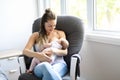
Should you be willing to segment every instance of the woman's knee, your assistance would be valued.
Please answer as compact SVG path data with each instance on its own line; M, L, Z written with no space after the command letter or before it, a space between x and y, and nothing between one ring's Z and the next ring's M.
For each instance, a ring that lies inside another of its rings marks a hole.
M51 66L48 62L43 62L39 64L35 67L34 72L36 74L42 74L47 71L48 71Z
M43 69L49 67L51 65L47 62L43 62L39 64L34 68L37 69Z

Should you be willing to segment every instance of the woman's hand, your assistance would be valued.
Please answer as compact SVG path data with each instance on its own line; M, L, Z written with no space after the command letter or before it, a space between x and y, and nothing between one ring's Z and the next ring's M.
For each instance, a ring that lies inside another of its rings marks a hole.
M47 48L42 51L48 56L51 57L53 53L53 52L52 48Z
M46 51L44 52L42 52L37 54L38 56L37 57L40 61L45 62L43 61L51 62L53 60L46 54L50 54L50 52Z
M45 51L49 52L45 54L50 55L54 54L60 56L68 55L67 54L67 49L64 50L55 48L50 48L48 49L49 48L45 49Z
M67 55L67 49L63 50L63 49L52 48L52 52L57 55L59 56L63 56Z

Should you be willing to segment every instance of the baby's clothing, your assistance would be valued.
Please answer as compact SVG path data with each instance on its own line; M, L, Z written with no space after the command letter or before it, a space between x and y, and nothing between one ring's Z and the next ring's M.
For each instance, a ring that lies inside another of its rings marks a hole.
M62 56L58 56L54 54L56 53L54 53L51 55L52 61L50 64L52 65L57 62L60 61L64 62L62 61L64 61ZM51 47L47 48L42 51L44 51L50 48L52 49L53 48L61 49L62 47L63 46L59 43L57 42L59 41L54 40L56 41L52 41L51 43ZM31 65L29 69L31 72L37 64L41 62L41 61L36 58L33 58ZM35 47L37 51L41 52L40 48L38 44L36 44ZM42 48L44 46L41 46L41 50Z

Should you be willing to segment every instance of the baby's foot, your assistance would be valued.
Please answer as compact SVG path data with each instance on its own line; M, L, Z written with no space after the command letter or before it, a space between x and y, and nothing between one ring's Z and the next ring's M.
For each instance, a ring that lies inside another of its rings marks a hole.
M32 73L32 71L31 70L27 70L26 73Z

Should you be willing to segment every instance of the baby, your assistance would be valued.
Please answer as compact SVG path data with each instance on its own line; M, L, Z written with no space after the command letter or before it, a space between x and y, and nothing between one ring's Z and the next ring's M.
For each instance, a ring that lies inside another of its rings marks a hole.
M64 49L64 51L67 47L68 49L69 44L67 40L62 38L61 39L52 41L51 43L48 43L44 45L44 49L42 50L43 52L48 50L49 49L55 48L60 49ZM33 70L36 65L41 62L41 61L36 58L33 58L32 62L30 66L29 70L27 70L27 73L32 73ZM53 53L52 55L48 55L50 58L51 56L52 62L50 63L51 65L54 61L56 57L57 56ZM46 55L47 55L47 54L46 53Z

